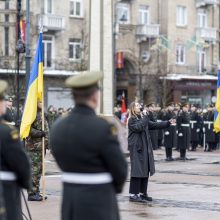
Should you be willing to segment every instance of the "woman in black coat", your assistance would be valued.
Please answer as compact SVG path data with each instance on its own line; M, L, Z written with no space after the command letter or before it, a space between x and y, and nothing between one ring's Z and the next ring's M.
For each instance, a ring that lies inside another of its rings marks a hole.
M147 190L149 173L151 177L155 172L155 169L153 151L149 133L149 130L154 129L163 129L169 127L173 120L162 122L158 122L160 123L150 121L148 117L145 113L142 113L140 104L136 102L132 102L130 108L130 117L128 121L128 127L129 131L128 140L128 148L130 152L131 169L130 190L129 189L130 195L130 201L141 202L152 201L152 197L148 197Z

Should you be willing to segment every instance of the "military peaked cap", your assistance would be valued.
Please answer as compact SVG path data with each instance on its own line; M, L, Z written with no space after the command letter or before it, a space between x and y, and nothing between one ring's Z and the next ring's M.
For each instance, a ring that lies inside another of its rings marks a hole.
M89 87L98 83L103 77L103 73L98 71L84 71L78 75L72 76L67 79L65 83L67 87L72 88L84 88Z

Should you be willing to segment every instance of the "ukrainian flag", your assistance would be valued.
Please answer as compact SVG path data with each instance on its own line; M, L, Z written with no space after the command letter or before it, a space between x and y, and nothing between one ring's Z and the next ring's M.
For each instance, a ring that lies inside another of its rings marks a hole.
M218 75L217 90L217 98L215 108L216 106L215 118L214 125L214 129L216 133L220 132L220 70L218 71Z
M35 56L34 61L30 75L27 91L26 96L25 104L20 129L20 135L21 139L23 139L29 136L31 126L34 121L35 121L37 113L37 104L38 102L42 102L43 96L43 91L44 87L43 82L43 56L42 37L42 33L40 33L38 44Z

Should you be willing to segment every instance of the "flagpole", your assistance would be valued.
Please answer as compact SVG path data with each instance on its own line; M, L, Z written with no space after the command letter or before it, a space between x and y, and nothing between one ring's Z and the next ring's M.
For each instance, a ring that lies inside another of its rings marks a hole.
M46 186L45 181L45 137L42 137L42 188L43 198L43 202L45 199L45 190ZM44 91L43 89L42 100L42 131L45 131L45 122L44 107Z
M43 137L42 140L42 189L43 197L43 201L45 201L45 193L46 189L45 174L45 137ZM45 107L44 98L44 87L43 85L42 101L42 131L45 131L45 118L44 111ZM41 22L40 33L44 32L43 31L42 19Z

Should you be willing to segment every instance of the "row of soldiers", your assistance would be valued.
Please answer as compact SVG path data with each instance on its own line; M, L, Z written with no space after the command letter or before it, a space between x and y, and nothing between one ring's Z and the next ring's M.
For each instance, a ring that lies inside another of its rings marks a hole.
M165 146L166 154L166 161L173 161L172 154L172 149L174 148L180 152L180 160L186 160L186 150L196 151L198 146L203 146L204 151L211 151L216 150L219 140L219 135L214 132L214 118L215 110L214 105L208 105L207 110L203 110L195 105L190 105L187 103L183 103L176 105L173 103L169 103L165 109L157 108L154 103L150 103L144 107L148 114L151 121L158 122L165 120L176 119L176 123L163 131L159 130L153 131L155 130L150 131L151 138L152 144L154 150L158 149L161 146Z

